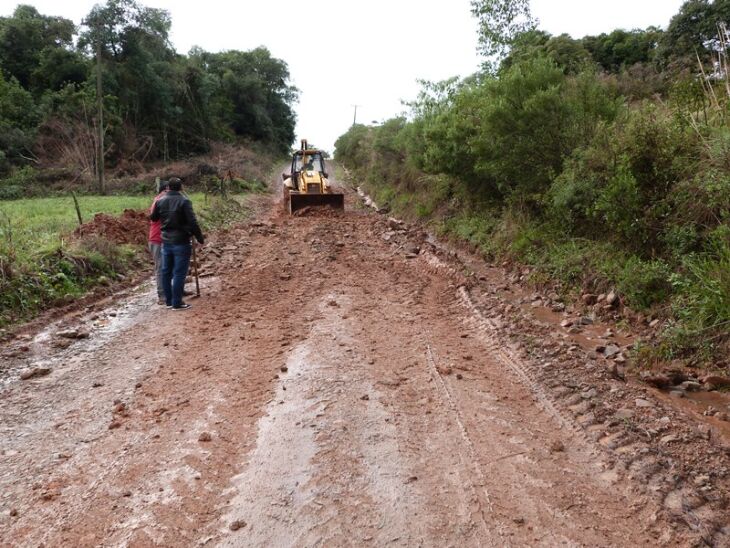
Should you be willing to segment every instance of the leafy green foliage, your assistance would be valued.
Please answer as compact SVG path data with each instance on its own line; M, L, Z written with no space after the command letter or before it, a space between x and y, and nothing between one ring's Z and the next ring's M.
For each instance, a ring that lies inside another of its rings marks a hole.
M730 0L686 0L682 6L678 14L673 17L666 32L661 41L661 55L667 61L673 58L682 60L687 59L689 66L695 66L696 60L695 56L708 57L713 48L718 32L718 24L730 24Z
M535 28L537 22L531 15L529 0L471 0L472 12L479 22L479 43L481 52L485 57L498 59L504 56L516 38L520 35Z
M108 0L93 7L79 30L67 19L42 15L33 7L20 5L10 17L0 18L0 177L13 167L42 159L45 163L73 167L78 173L93 174L96 133L96 49L101 50L107 152L106 163L111 167L135 166L146 160L178 158L208 151L212 142L243 140L260 143L279 154L288 150L294 138L295 116L292 108L299 92L289 84L288 66L263 47L247 52L233 51L212 54L195 47L186 57L175 52L168 39L172 21L167 11L144 6L133 0Z
M580 41L590 54L593 60L608 72L618 72L622 69L640 63L651 63L655 61L658 42L663 38L663 31L656 27L650 27L645 30L635 30L627 31L619 28L610 33L596 36L587 36Z
M289 77L287 65L283 61L273 58L267 48L259 47L249 52L231 51L216 54L200 53L196 60L206 68L219 84L218 114L228 121L235 135L274 144L279 151L287 151L294 139L295 116L290 106L297 99L297 90L286 83Z
M27 191L35 185L36 181L36 170L29 166L24 166L15 171L10 177L0 180L0 200L14 200L23 197Z
M590 53L579 40L575 40L565 33L554 37L543 31L535 30L523 34L516 37L509 55L502 61L500 69L504 72L517 63L526 61L536 57L542 57L552 60L556 66L560 68L567 74L577 74L592 64L593 60Z
M693 352L700 353L707 359L715 359L718 352L724 352L724 347L730 340L730 228L726 225L717 230L713 238L713 249L708 253L688 255L683 262L683 271L670 275L673 291L672 308L678 322L670 328L669 337L664 349L670 357L685 356Z
M39 120L39 113L30 93L21 86L15 78L6 81L0 73L0 175L7 173L13 160L28 154L35 137L36 125Z
M730 132L727 127L730 98L722 83L679 75L681 48L667 54L665 33L657 29L619 31L578 40L525 27L510 35L509 18L525 6L519 1L511 4L515 12L498 12L501 22L481 35L488 42L499 28L510 36L484 53L506 53L497 72L490 70L466 79L424 84L408 118L395 118L375 127L355 126L337 140L335 156L370 193L378 204L388 205L401 215L424 221L441 233L468 242L488 258L504 258L533 266L533 282L557 284L564 293L618 291L622 302L633 310L667 317L671 326L658 346L667 358L685 355L707 360L730 344ZM724 1L689 0L675 23L697 8L710 9L722 21ZM698 21L683 21L685 35L710 47L711 31L686 30ZM508 3L475 2L484 9L482 24Z
M34 7L27 5L19 5L11 17L0 18L0 67L6 78L14 78L24 88L38 96L48 89L57 90L66 82L82 83L86 77L85 62L79 54L73 51L73 39L75 32L75 27L72 21L59 17L42 16Z

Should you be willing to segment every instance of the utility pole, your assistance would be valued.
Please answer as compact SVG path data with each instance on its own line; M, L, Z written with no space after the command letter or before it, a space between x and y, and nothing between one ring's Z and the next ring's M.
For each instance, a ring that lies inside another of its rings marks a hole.
M101 29L97 26L96 63L97 61L96 72L97 110L98 132L97 143L98 147L97 152L97 165L98 191L101 195L105 193L104 165L104 130L103 107L102 72L101 37Z
M355 108L354 109L353 126L356 125L357 110L359 106L363 106L361 105L350 105Z

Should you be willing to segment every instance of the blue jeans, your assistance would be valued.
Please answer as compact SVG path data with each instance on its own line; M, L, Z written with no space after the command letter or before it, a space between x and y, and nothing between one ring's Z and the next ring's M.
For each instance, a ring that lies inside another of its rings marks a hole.
M162 282L167 306L179 307L182 303L184 285L188 270L192 251L191 242L180 244L171 244L163 243L162 248Z

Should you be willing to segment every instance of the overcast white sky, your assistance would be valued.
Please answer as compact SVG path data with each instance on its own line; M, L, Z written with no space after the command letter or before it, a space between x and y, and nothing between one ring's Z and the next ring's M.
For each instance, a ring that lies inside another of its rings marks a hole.
M274 55L288 63L294 84L301 90L300 102L296 107L298 118L297 133L314 144L332 151L335 139L347 130L353 119L353 105L358 104L358 122L368 123L389 118L404 110L401 101L413 99L420 89L416 79L438 80L472 74L481 63L476 53L476 22L471 15L469 0L430 1L416 0L321 0L314 2L290 0L246 0L235 2L228 0L141 0L142 4L169 10L173 19L172 42L181 53L186 53L195 44L210 52L231 49L248 50L264 44ZM553 34L568 33L575 37L611 31L616 28L642 28L652 25L665 27L684 0L532 0L533 14L540 19L541 28ZM98 0L24 0L44 14L64 16L78 23ZM19 1L0 0L0 15L10 15Z

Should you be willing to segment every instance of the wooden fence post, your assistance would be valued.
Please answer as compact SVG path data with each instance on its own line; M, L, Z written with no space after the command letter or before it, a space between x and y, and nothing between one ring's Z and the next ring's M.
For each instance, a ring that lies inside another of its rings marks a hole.
M79 225L80 226L83 224L82 217L78 201L76 196L74 192L72 191L71 193L74 203Z

